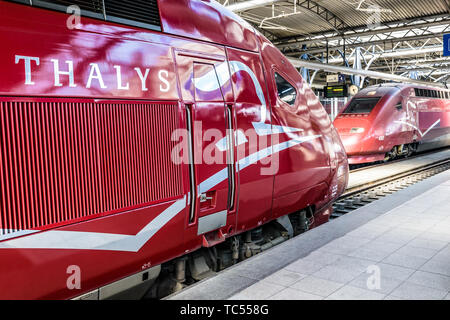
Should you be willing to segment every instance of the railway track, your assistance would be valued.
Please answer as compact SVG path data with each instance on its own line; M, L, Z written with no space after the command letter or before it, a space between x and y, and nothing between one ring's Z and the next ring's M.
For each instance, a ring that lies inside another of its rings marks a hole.
M373 168L380 167L393 164L402 162L408 160L410 160L421 157L438 152L442 151L449 150L450 148L445 147L445 148L431 150L418 153L415 154L409 157L393 160L386 162L379 162L366 164L354 165L350 165L350 172L352 173L362 171Z
M331 218L334 219L365 206L375 201L397 192L426 179L430 177L450 169L450 159L447 159L420 167L389 177L373 181L371 183L349 189L337 200L333 206L334 212Z

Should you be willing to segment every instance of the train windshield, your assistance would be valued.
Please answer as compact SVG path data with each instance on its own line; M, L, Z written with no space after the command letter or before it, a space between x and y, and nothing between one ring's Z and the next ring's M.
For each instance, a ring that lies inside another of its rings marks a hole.
M381 98L382 97L375 97L371 98L357 98L353 99L349 105L345 110L343 113L346 114L369 114L375 107L378 103Z

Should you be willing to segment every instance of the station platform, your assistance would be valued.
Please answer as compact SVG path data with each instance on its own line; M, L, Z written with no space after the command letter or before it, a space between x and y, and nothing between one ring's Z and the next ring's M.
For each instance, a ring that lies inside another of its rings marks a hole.
M232 267L166 298L177 300L340 300L416 300L429 299L433 300L450 299L450 171L446 171L398 192L390 196L379 200L310 231Z
M450 158L450 148L449 148L436 152L419 155L411 159L404 160L381 166L370 167L361 169L356 171L350 172L348 185L347 189L354 189L368 184L376 179L377 180L388 178L405 172L419 168L425 165L435 163Z

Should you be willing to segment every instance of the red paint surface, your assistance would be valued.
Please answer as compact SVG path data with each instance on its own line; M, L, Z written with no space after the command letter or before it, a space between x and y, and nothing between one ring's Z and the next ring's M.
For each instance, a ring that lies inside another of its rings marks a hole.
M197 202L196 219L189 224L189 206L177 214L137 252L47 249L0 249L0 287L9 289L0 291L1 299L65 299L74 297L142 270L162 263L202 246L203 237L197 235L198 218L228 209L227 225L221 231L227 237L249 230L278 217L313 205L318 213L316 225L328 220L330 205L346 188L348 172L347 161L341 142L324 109L295 69L274 46L235 16L209 1L178 1L160 0L163 33L119 25L82 17L82 29L69 31L66 27L67 14L0 1L0 39L7 44L0 52L2 71L0 75L1 171L1 229L29 229L135 235L177 200L189 197L189 165L170 162L173 149L179 147L171 135L174 129L186 129L186 107L193 109L193 118L202 121L203 127L195 132L194 148L202 153L207 146L198 138L210 127L224 133L227 127L225 109L231 108L233 131L253 129L252 123L261 121L262 104L256 93L255 85L247 72L238 71L214 93L197 92L192 79L233 60L243 63L255 76L266 100L268 115L266 124L303 129L301 133L272 135L264 148L289 141L297 137L317 135L316 139L277 153L277 168L267 175L260 174L269 165L260 161L234 173L236 184L235 207L230 211L227 204L229 185L227 179L213 188L214 201L203 206ZM274 69L284 75L298 91L296 104L290 107L278 100L273 75ZM197 185L228 166L224 164L195 164ZM66 289L68 265L79 265L82 271L82 290ZM68 75L60 75L61 86L55 86L53 59L58 59L60 71L68 71L67 61L73 61L75 87L71 87ZM40 64L31 63L33 85L27 85L24 62L15 63L16 55L39 57ZM235 148L235 161L264 149L253 141ZM91 88L86 88L93 64L97 64L104 82L104 89L98 79L91 79ZM149 68L147 81L143 84L135 68L144 72ZM120 83L115 65L120 67Z

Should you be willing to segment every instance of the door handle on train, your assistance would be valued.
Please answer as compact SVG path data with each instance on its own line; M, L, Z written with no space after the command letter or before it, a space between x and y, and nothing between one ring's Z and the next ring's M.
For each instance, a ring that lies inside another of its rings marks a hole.
M199 201L202 203L207 201L209 200L213 200L213 197L208 197L206 193L202 194L201 193Z

